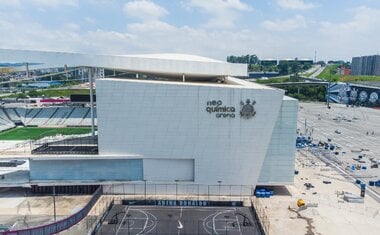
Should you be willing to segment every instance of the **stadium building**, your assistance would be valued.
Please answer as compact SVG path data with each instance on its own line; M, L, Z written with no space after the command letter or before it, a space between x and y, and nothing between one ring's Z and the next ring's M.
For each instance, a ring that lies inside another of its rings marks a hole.
M159 55L117 56L11 50L0 50L0 61L22 62L27 61L35 64L33 68L50 68L66 66L114 69L147 75L148 79L96 78L96 108L98 137L98 154L86 155L33 155L30 159L30 184L41 185L57 184L61 185L123 183L134 182L171 183L213 185L245 185L253 187L257 185L279 185L292 184L294 171L296 128L298 101L284 95L284 91L235 78L235 76L247 76L247 66L242 64L233 64L196 56L165 54Z

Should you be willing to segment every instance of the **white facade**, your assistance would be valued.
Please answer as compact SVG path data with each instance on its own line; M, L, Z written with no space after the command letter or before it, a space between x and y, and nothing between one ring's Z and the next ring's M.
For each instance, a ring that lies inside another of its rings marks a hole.
M293 184L295 163L295 145L297 122L296 124L298 109L298 100L285 96L282 101L281 107L271 138L270 144L265 157L258 182L259 185L284 185Z
M100 155L129 155L143 160L143 179L153 182L173 182L177 180L205 184L217 184L219 180L224 185L257 185L260 174L260 183L283 184L293 182L297 101L292 99L283 99L285 91L270 88L229 77L226 84L168 82L112 79L102 79L97 81L97 105ZM246 103L247 99L255 101L254 108L257 114L248 119L240 116L241 102ZM222 112L209 112L213 102L220 104Z
M177 181L208 185L245 185L252 186L269 184L274 185L289 184L293 183L297 111L298 101L285 96L283 90L271 88L231 77L247 75L247 64L232 64L197 56L165 54L155 55L130 55L126 56L106 55L90 55L84 54L0 49L0 61L23 63L27 62L30 69L36 69L56 67L85 67L114 69L150 75L156 77L200 82L173 82L121 79L100 79L96 81L98 137L99 156L91 156L91 159L78 155L73 159L63 156L46 160L46 156L34 157L30 165L30 180L35 183L49 181L53 183L64 182L76 183L80 182L135 181L164 182L173 183ZM225 83L211 83L216 81Z

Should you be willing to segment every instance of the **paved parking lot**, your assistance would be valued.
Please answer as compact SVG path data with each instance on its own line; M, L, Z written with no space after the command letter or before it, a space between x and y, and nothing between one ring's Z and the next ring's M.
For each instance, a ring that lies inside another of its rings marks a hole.
M380 110L366 107L346 107L346 105L336 104L331 104L331 109L327 108L326 104L322 103L300 103L300 107L298 121L298 128L301 133L306 133L312 137L315 142L322 141L339 147L333 151L327 151L324 155L329 155L331 160L339 164L341 168L345 169L354 177L360 179L368 185L368 181L372 181L380 180L380 168L373 168L374 163L380 161ZM354 166L360 166L360 169L349 170ZM376 191L380 193L380 187L372 187Z

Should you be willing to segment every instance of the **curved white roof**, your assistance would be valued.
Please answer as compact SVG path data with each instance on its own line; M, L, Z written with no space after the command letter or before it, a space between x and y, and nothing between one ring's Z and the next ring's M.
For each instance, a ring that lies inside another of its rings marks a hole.
M7 62L29 62L29 69L38 69L69 66L67 67L96 67L128 71L138 73L177 78L182 78L183 74L187 77L195 77L199 78L204 77L233 76L247 76L247 64L234 64L211 59L195 55L173 54L127 55L95 55L75 53L36 51L22 50L0 49L0 61Z
M166 53L162 54L153 54L125 55L126 56L132 57L149 58L159 59L174 60L189 61L208 62L213 62L226 63L223 61L217 60L209 58L196 55L184 54L169 53Z

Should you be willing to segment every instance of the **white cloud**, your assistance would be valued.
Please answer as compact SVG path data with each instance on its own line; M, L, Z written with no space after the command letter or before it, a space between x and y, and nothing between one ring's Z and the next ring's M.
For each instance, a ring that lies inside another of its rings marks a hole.
M277 3L281 8L295 10L303 10L310 9L316 7L316 5L312 3L308 2L305 2L305 0L277 0Z
M123 9L125 14L129 17L132 17L137 18L144 21L148 21L157 20L168 14L167 10L161 6L151 1L145 0L133 0L135 1L130 1L125 4Z
M86 23L93 24L96 22L96 19L91 17L85 17L84 20Z
M284 20L277 20L273 21L269 20L263 22L262 25L265 29L272 31L278 31L283 32L290 31L302 28L305 28L307 25L305 20L303 16L299 15L297 15L293 18L292 18Z
M212 16L205 25L206 27L213 28L231 28L235 26L235 22L239 17L239 12L246 11L251 11L254 9L249 5L244 3L239 0L191 0L188 2L183 2L183 5L189 10L193 8L199 9L208 14Z
M164 32L169 31L174 29L174 26L171 25L165 22L159 21L151 21L147 22L141 23L136 23L128 24L128 30L135 33L154 32L156 31L164 33Z
M78 0L31 0L31 2L35 5L39 7L43 7L58 8L63 6L76 7L78 6Z
M197 7L204 10L208 12L216 12L226 10L237 10L241 11L252 10L251 6L248 5L244 3L239 0L206 0L208 1L202 0L190 0L188 4L190 6L192 6Z
M17 8L21 6L21 4L20 0L0 0L0 6L2 7L6 6L13 7Z
M64 29L72 31L76 31L80 29L80 25L73 23L66 23L63 25Z
M325 33L336 33L338 32L346 34L369 33L375 36L374 32L377 32L380 24L380 9L369 8L365 6L361 6L353 11L354 16L352 20L347 22L341 23L334 23L326 21L321 23L322 27L321 30Z
M319 23L315 18L315 24L310 20L306 20L306 16L296 15L290 18L282 20L274 19L263 22L259 28L239 29L239 27L218 29L195 26L179 26L165 22L160 18L169 13L159 14L147 21L143 19L127 24L127 28L116 31L108 29L92 29L98 22L87 29L86 25L74 25L86 22L85 15L78 21L69 22L58 27L53 27L34 22L29 15L21 11L0 11L0 48L64 51L78 52L96 54L130 54L153 53L183 53L196 54L224 60L227 55L237 55L250 53L257 54L260 58L271 57L278 58L313 57L315 48L318 54L318 59L349 59L355 55L370 54L377 53L376 48L380 39L378 28L380 24L380 9L364 7L360 7L351 11L344 22L327 22ZM212 19L216 19L217 14L212 14L209 6L203 8L191 6L190 11L200 10L209 14ZM243 10L238 5L226 10L235 14L234 17L238 17ZM283 33L292 29L295 33ZM225 9L219 6L215 8Z
M349 53L351 56L369 54L374 54L379 52L380 32L379 34L380 16L380 9L373 8L369 8L365 6L361 6L352 11L353 18L347 22L337 23L326 21L321 23L318 38L320 38L321 44L327 52L333 51L337 54Z

